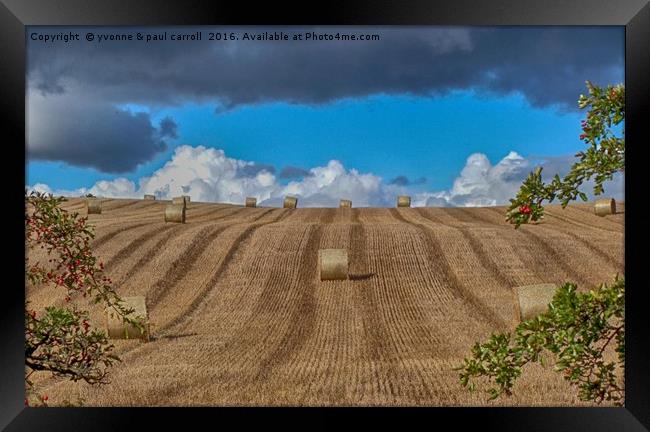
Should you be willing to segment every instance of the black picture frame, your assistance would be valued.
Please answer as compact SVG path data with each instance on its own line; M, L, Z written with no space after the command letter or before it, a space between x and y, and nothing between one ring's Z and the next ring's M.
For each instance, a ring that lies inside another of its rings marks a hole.
M643 226L644 168L650 109L650 5L647 1L575 0L570 2L559 0L425 1L349 0L345 2L286 4L270 1L252 6L250 2L132 0L105 1L89 0L2 0L0 7L0 45L2 49L0 68L0 102L6 123L4 130L6 148L26 158L18 143L25 139L25 25L208 25L267 24L447 25L607 25L626 26L626 94L625 255L627 285L626 310L626 405L621 408L502 408L359 409L367 419L382 422L399 419L401 427L407 426L403 419L417 420L430 427L451 422L454 428L469 426L506 431L569 430L650 430L649 316L647 312L642 272L647 233ZM0 316L0 426L9 430L117 430L136 427L141 421L151 427L155 424L187 428L193 421L223 426L225 415L243 425L262 416L267 419L279 412L296 416L283 410L257 409L252 417L250 409L224 408L24 408L24 293L16 289L23 261L16 252L5 254L6 271L11 273L13 283L4 284ZM15 242L5 251L15 251L20 249L24 200L25 171L15 164L16 170L5 178L9 209L5 211L5 232L13 234ZM305 409L309 418L324 424L332 413L350 413L350 409Z

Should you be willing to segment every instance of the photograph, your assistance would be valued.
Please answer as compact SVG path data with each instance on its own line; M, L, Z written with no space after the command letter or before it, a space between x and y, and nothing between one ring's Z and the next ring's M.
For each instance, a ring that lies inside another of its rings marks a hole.
M25 30L25 407L416 407L625 407L625 182L626 26L312 25L263 26L237 25L103 26L26 25Z

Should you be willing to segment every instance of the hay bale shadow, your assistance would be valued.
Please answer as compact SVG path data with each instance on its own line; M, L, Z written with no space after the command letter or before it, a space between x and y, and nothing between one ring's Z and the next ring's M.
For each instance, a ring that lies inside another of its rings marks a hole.
M374 274L376 273L359 273L357 274L349 274L349 279L352 280L366 280L371 278L376 275Z

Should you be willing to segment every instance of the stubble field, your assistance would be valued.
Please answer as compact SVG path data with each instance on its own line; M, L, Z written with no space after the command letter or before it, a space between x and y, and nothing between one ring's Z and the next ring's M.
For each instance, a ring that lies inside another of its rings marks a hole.
M110 384L99 388L42 375L36 378L36 393L47 393L52 405L82 399L85 406L273 405L425 405L430 406L527 405L582 405L572 388L550 367L532 366L516 384L513 396L488 403L485 392L470 393L461 387L455 370L474 344L494 332L512 330L516 324L513 287L532 283L574 281L584 291L624 273L624 206L619 204L619 213L602 218L594 215L591 205L549 206L543 223L514 229L504 221L504 207L480 208L307 209L251 208L229 205L189 203L186 225L163 222L164 201L105 200L102 214L88 216L96 231L94 248L121 296L146 295L153 340L147 343L118 340L113 342L122 361L111 369ZM347 248L350 256L350 280L320 282L317 272L317 251L324 248ZM26 293L34 309L63 301L63 290L37 286ZM71 198L63 207L86 215L83 200ZM93 307L93 324L100 327L106 322L101 308Z

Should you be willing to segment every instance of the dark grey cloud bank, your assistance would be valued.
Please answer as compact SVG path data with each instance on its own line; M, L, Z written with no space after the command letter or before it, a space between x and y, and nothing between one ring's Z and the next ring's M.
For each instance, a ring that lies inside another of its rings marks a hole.
M44 97L38 94L28 95L27 138L30 158L45 160L62 160L72 165L91 167L101 171L122 173L130 171L135 168L138 162L150 159L153 155L167 148L167 141L177 137L176 123L169 117L163 119L158 126L153 123L149 114L144 112L132 113L92 99L86 99L64 93L56 97Z
M83 36L79 42L46 44L29 40L30 31L61 32L60 28L32 28L28 31L28 84L30 91L52 99L72 95L81 100L92 100L108 108L117 104L132 103L161 107L189 102L210 102L219 110L235 108L242 105L279 101L301 104L322 104L342 98L361 97L378 94L405 94L428 97L459 89L472 89L485 94L520 92L534 106L556 106L560 109L576 109L576 97L583 92L585 79L604 84L623 81L624 32L622 28L602 27L508 27L440 28L442 27L365 28L268 29L292 34L306 31L380 34L381 41L262 41L207 41L207 28L202 42L115 42L89 43L82 39L86 31L131 33L190 32L189 28L147 29L138 28L102 29L73 28ZM102 165L91 157L70 161L69 151L63 152L53 145L51 151L33 154L29 143L31 157L59 159L81 165ZM157 147L144 145L140 153L130 155L132 167L151 158ZM104 116L95 120L107 129L114 128L110 117ZM224 29L227 31L258 33L265 30L258 28ZM59 117L67 116L67 107L61 106L58 112ZM32 128L48 128L47 124L33 123ZM73 137L78 133L72 127L67 135ZM141 118L132 117L131 122L143 122ZM159 133L165 134L163 124Z

